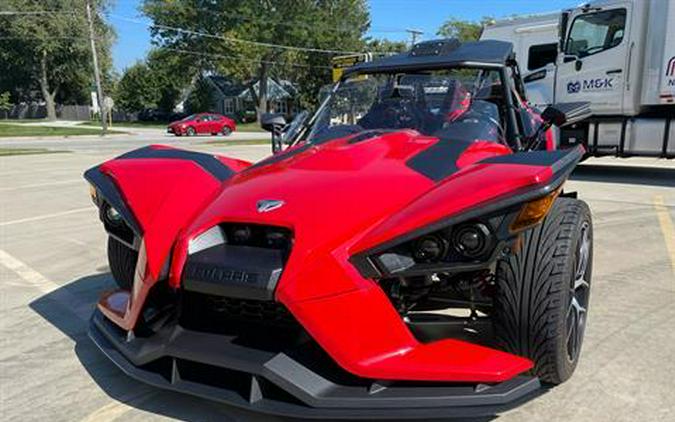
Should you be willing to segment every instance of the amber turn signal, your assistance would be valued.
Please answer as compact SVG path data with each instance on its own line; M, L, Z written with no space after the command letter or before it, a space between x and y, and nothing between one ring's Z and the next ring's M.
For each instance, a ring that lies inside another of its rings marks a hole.
M510 233L515 233L535 226L543 220L550 210L555 200L562 190L562 187L547 195L525 204L514 221L513 221L509 227Z
M91 197L94 203L98 202L97 201L97 191L95 186L90 184L89 186L90 194Z

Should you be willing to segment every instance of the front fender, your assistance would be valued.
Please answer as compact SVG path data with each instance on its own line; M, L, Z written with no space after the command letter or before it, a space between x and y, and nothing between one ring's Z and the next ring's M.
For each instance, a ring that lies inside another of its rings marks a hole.
M84 176L96 189L95 200L101 210L101 217L104 221L104 208L110 206L117 210L128 228L133 232L134 244L140 251L133 291L124 317L115 321L125 329L133 328L139 311L150 288L159 279L166 276L166 270L172 247L178 234L236 172L251 165L243 161L156 145L132 151L86 171Z
M466 166L414 201L400 212L394 214L370 231L351 248L350 253L357 257L376 248L380 250L434 231L460 219L473 217L512 205L544 196L562 186L583 156L585 149L581 146L567 150L549 151L531 151L490 157Z

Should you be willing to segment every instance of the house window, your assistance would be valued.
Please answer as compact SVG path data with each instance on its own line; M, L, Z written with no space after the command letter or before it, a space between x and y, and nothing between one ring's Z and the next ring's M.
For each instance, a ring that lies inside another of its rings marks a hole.
M223 110L224 114L233 114L235 111L234 102L232 98L227 98L223 100Z
M529 48L528 55L528 70L533 70L538 69L556 61L558 50L558 43L550 43L546 44L534 45Z
M279 100L275 101L274 106L275 110L277 113L288 114L288 109L286 100Z

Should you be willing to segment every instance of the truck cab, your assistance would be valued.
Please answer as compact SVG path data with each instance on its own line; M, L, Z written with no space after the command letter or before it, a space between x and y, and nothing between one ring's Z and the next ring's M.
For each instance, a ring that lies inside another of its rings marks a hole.
M557 43L557 55L553 63L543 63L540 68L523 68L526 61L519 59L527 91L533 105L541 107L551 103L585 101L591 104L592 118L576 127L567 129L561 133L562 146L584 143L592 155L641 155L671 157L675 156L675 128L671 131L671 122L675 113L675 2L654 0L602 0L558 13L557 31L550 30L536 32L522 30L522 25L533 17L510 19L485 28L482 39L501 39L519 44L515 51L527 51L531 56L533 48L550 43ZM551 15L544 15L539 20L551 19Z

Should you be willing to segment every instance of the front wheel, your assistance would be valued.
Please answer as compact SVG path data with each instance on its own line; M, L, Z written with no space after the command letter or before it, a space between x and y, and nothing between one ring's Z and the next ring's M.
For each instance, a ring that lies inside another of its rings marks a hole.
M188 129L186 131L187 136L195 136L196 134L196 130L192 127L188 127Z
M229 136L232 132L232 131L228 126L224 126L221 132L223 136Z
M120 289L131 290L133 283L136 265L138 258L138 252L130 248L113 237L108 237L107 251L109 267L114 278Z
M533 373L546 383L559 384L567 380L573 373L578 363L586 324L589 301L592 266L592 223L589 207L582 201L569 198L558 198L548 215L540 225L525 232L522 236L520 250L499 262L497 266L497 294L495 298L494 319L495 330L503 350L532 359L534 363Z

